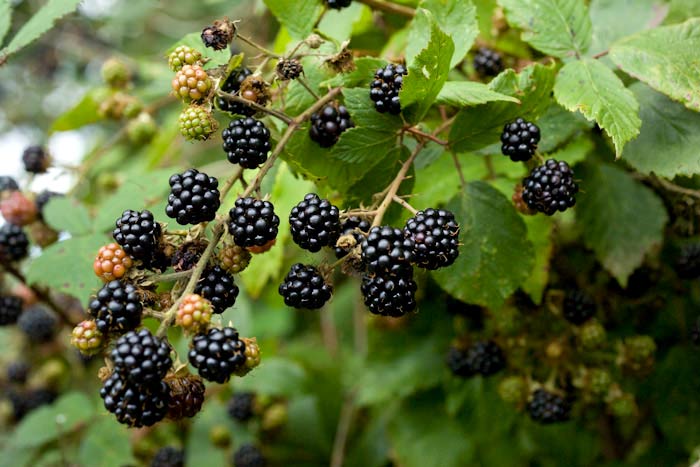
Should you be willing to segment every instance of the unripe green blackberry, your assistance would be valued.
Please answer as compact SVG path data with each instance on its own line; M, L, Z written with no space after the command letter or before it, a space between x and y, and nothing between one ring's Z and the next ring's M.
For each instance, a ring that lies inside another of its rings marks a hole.
M612 397L608 401L608 407L610 411L614 416L622 418L634 416L638 411L637 403L633 394L620 392L620 393Z
M252 254L246 249L234 244L230 244L225 246L219 251L218 255L220 266L225 270L231 274L237 274L247 268L250 262Z
M125 63L116 58L110 58L103 63L101 70L102 78L107 85L113 88L122 88L126 86L130 79L130 73Z
M203 107L193 105L185 109L180 115L178 124L179 124L180 133L189 141L207 140L218 128L218 124L210 112Z
M656 345L654 341L650 336L642 335L627 337L624 341L622 351L622 365L628 370L637 374L644 374L652 368L654 363L654 355L656 351Z
M183 45L176 48L168 57L168 67L174 72L180 71L185 65L200 65L202 56L200 52L193 48Z
M607 393L612 383L612 378L608 370L600 368L592 368L587 371L586 379L587 377L587 387L594 396L601 397Z
M140 112L138 116L127 124L126 131L130 142L135 145L142 145L151 141L155 135L158 129L155 121L149 113L145 112Z
M528 392L528 386L526 380L520 376L510 376L503 379L499 384L498 389L498 393L502 400L517 407L523 407L527 400Z
M103 343L103 335L97 328L96 322L93 320L85 320L74 327L71 337L71 344L76 348L84 355L95 355L102 349Z
M184 65L177 73L171 84L175 96L187 103L194 102L200 102L206 98L211 90L212 86L212 82L207 73L200 65Z
M592 319L580 326L578 336L581 347L585 350L592 350L601 347L606 341L606 333L605 329L599 321Z

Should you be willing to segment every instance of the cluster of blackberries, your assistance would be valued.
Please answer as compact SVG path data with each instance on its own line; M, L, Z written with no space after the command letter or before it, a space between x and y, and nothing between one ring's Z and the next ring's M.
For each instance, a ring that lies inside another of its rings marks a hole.
M578 186L574 179L574 173L566 162L549 159L542 165L534 169L522 182L523 189L522 194L522 199L530 209L549 215L553 215L558 211L563 211L575 205L576 201L575 196L578 192Z
M475 54L473 61L473 66L478 75L482 77L492 77L497 75L504 69L502 59L499 53L486 47L480 47Z
M502 349L494 341L480 341L465 349L460 347L450 347L447 357L447 363L449 368L454 375L464 378L472 377L477 374L484 376L489 376L494 374L505 368L505 358Z
M375 73L373 81L370 84L370 99L374 102L375 108L378 112L382 113L386 112L397 115L401 112L401 107L399 97L399 93L403 84L403 78L408 72L406 68L402 65L387 64L384 68L378 69Z
M313 113L310 120L311 124L309 132L310 138L324 148L333 146L338 140L343 132L355 126L346 107L335 103L325 105L319 112Z

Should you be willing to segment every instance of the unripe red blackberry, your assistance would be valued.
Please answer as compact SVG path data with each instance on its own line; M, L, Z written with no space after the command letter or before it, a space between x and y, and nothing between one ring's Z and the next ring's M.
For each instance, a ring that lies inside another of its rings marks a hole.
M191 105L183 110L179 118L178 122L180 133L189 141L200 141L207 140L218 128L218 124L212 115L210 111L203 107L195 105Z
M44 190L36 196L35 201L37 212L37 216L40 220L44 220L44 216L43 211L48 202L55 197L60 197L64 196L63 194L47 190Z
M172 446L167 446L158 450L154 456L150 464L150 467L185 467L185 456L183 450Z
M168 57L168 67L174 72L180 71L185 65L200 65L202 56L200 52L193 48L185 45L182 45L175 48Z
M212 313L212 305L208 300L197 294L189 294L184 297L179 305L175 320L176 324L189 332L196 333L205 331L210 322Z
M165 211L167 216L175 219L180 225L195 224L211 221L215 218L216 212L220 206L220 193L218 189L218 181L215 177L211 177L195 169L190 169L181 174L176 174L170 177L169 182L171 189L168 199L168 204Z
M27 236L20 226L8 223L5 223L0 229L0 262L5 264L24 259L28 253L29 242Z
M157 269L162 269L167 261L164 254L161 250L160 244L162 237L162 230L160 224L156 222L151 212L147 210L141 211L125 210L120 217L116 220L115 227L112 233L113 238L124 250L128 255L135 259L143 262L145 267L154 267Z
M529 161L533 156L540 138L540 130L536 125L521 118L517 118L514 122L506 124L503 129L501 136L502 147L501 148L503 155L508 156L513 161Z
M133 264L132 260L120 246L116 243L111 243L101 247L93 264L93 269L95 273L103 282L107 282L124 277Z
M116 341L115 346L110 355L114 366L114 372L120 374L125 381L138 385L154 385L160 382L172 366L171 349L166 340L156 337L147 328L139 331L131 331L122 336Z
M235 328L226 327L222 329L211 328L206 334L197 334L192 341L192 347L188 354L189 361L198 371L200 376L209 381L216 382L222 384L229 380L231 375L244 367L246 363L245 345Z
M368 270L371 273L385 274L391 272L395 267L407 264L413 259L412 252L415 247L413 240L402 230L386 226L377 226L370 229L368 236L362 240L362 259Z
M530 416L533 420L542 424L549 424L567 421L570 417L570 413L571 407L569 402L564 398L558 395L540 388L533 393L527 407Z
M237 274L246 269L250 262L252 254L246 249L234 244L230 244L224 246L219 252L218 257L221 267L228 272L232 274Z
M240 289L235 284L233 277L219 266L214 266L205 269L194 290L195 293L200 295L211 303L213 309L213 313L219 314L234 305Z
M17 321L17 326L26 336L32 343L43 343L52 340L58 329L58 321L54 314L42 306L36 305L24 311L19 317Z
M282 80L293 80L299 77L303 72L303 68L299 60L295 59L280 59L276 66L276 72L278 77Z
M242 98L256 103L261 106L266 106L272 97L269 84L259 75L253 75L246 77L241 84L239 93Z
M22 312L22 308L23 304L21 298L14 296L0 296L0 326L7 326L16 323L18 318Z
M334 9L338 9L338 10L349 6L352 2L352 0L325 0L325 2L328 6L330 8Z
M169 389L169 400L167 418L174 420L180 420L184 418L192 418L200 412L205 399L205 386L203 380L199 376L188 374L184 376L168 376L164 380Z
M254 413L255 394L251 392L242 392L238 393L234 393L229 400L227 404L227 410L229 415L234 419L240 422L245 422L249 420L253 417Z
M95 355L101 350L104 342L103 339L103 335L97 328L96 322L92 320L84 320L73 328L71 336L71 345L78 349L82 355Z
M169 400L169 389L165 382L160 381L152 385L140 385L127 382L117 373L113 373L105 382L100 391L100 395L104 401L105 408L116 416L117 420L121 423L131 427L150 426L162 420L167 413Z
M576 201L575 196L578 191L578 186L574 180L574 174L566 162L549 159L542 165L534 169L523 181L523 199L528 207L548 215L552 215L558 211L562 211L574 206Z
M473 64L475 70L480 77L492 77L497 75L504 69L502 59L499 53L486 47L480 47L477 51L474 57Z
M467 350L463 348L455 346L451 346L448 351L446 358L447 365L453 375L463 378L467 378L472 376L476 373L471 363Z
M238 164L242 167L250 169L256 168L265 162L271 149L270 137L270 133L264 123L251 117L246 117L233 120L222 133L223 143L223 148L230 163Z
M689 243L682 245L682 246L674 268L678 276L683 279L694 279L700 277L700 243Z
M310 119L311 125L309 131L309 135L311 139L319 144L323 148L327 148L333 146L338 140L343 132L355 126L346 107L335 103L331 103L324 106L320 111L313 113Z
M352 235L354 242L353 240L349 246L347 243L344 245L337 244L335 248L335 254L337 258L341 258L345 256L356 246L361 244L364 238L364 233L368 233L372 225L366 220L356 216L351 216L341 223L341 233L340 237Z
M340 227L339 210L326 199L320 199L315 193L308 193L291 211L289 217L290 228L293 240L300 247L312 252L318 252L323 247L334 246L340 234Z
M572 290L567 292L564 298L562 308L562 313L565 319L571 323L577 325L582 324L594 316L596 312L596 304L594 299L589 294L582 290Z
M13 177L5 175L0 175L0 192L10 191L14 191L19 189L18 183L16 181Z
M416 306L415 294L418 287L413 280L413 269L409 266L402 266L394 269L394 273L385 276L381 275L364 275L362 279L361 290L365 304L371 313L384 316L399 317L415 310Z
M479 341L467 349L467 358L468 364L472 367L473 371L484 376L489 376L496 373L505 368L505 358L502 350L495 342L489 341Z
M267 461L259 448L251 444L244 444L235 451L232 458L234 467L264 467L267 465Z
M401 107L399 97L399 91L401 90L404 76L408 73L407 69L402 65L387 64L384 68L379 69L375 72L374 79L370 85L370 99L374 102L375 108L378 112L382 113L386 112L397 115L401 112Z
M239 93L242 82L254 73L249 69L244 67L233 71L221 86L221 90L227 93L232 94ZM253 108L241 103L228 100L224 97L217 97L215 101L217 108L232 115L252 116L257 112Z
M232 22L226 18L221 20L217 20L211 25L206 27L202 30L201 39L205 46L217 50L223 50L230 44L233 39L236 28Z
M296 308L307 309L317 309L322 308L327 301L331 299L333 287L326 283L324 279L315 267L296 263L291 268L285 278L283 283L279 286L278 291L283 298L286 305Z
M229 212L229 216L228 229L236 244L243 247L263 246L276 238L278 232L279 218L274 212L274 205L268 201L259 200L251 197L237 199L234 206Z
M0 201L0 212L7 222L20 226L25 226L32 223L37 217L37 209L35 203L27 198L21 191L12 191Z
M211 90L212 82L207 73L200 65L184 65L176 74L175 78L172 81L172 88L175 96L187 103L194 102L200 102L206 98Z
M413 264L426 269L433 270L453 264L459 254L459 227L452 212L446 210L429 208L424 211L420 211L407 221L404 229L413 241L412 260Z
M143 307L137 289L131 284L122 282L118 280L113 280L103 286L89 303L88 312L95 320L99 331L103 333L128 331L134 329L140 324Z
M23 151L22 159L25 169L28 173L37 174L45 173L51 165L51 158L44 148L41 146L29 146Z

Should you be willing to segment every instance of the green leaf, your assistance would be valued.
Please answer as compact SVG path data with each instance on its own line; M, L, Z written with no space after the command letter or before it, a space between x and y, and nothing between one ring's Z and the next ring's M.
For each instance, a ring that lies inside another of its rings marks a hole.
M504 101L520 103L518 99L514 97L494 91L483 83L467 81L446 81L437 98L437 104L444 104L456 107L467 107L494 101Z
M377 159L377 155L385 154L397 146L398 142L398 134L385 131L381 129L367 128L352 128L342 133L340 140L334 146L332 152L333 157L347 163L361 164L369 159Z
M583 231L585 244L594 251L597 258L603 265L617 280L624 287L630 274L642 264L645 254L662 243L664 227L668 219L663 203L654 192L637 181L621 169L608 165L599 165L593 166L584 165L582 171L577 170L577 179L581 179L581 191L577 197L576 218Z
M451 38L441 30L435 21L431 19L430 40L426 48L421 51L409 65L408 74L404 79L402 88L399 92L403 116L412 123L418 123L425 115L434 102L447 78L450 67L450 63L454 50L454 44ZM424 14L430 14L425 10L419 10Z
M465 302L491 307L497 307L525 281L532 270L534 254L532 245L527 238L526 226L508 199L496 189L485 183L477 181L468 184L465 189L448 203L446 208L454 213L461 226L460 235L460 255L454 265L449 268L432 272L439 285L452 295Z
M625 144L638 135L641 124L638 114L639 105L631 91L627 89L615 73L598 61L588 58L567 63L560 71L554 87L554 96L562 106L573 112L579 111L589 120L596 121L612 139L616 150L616 157L620 157Z
M700 67L698 66L697 51L700 47L700 18L693 18L682 24L662 27L639 33L616 43L610 50L610 57L622 70L657 90L682 103L691 110L700 111Z
M76 200L68 197L54 197L49 200L44 209L44 217L47 224L58 231L66 231L74 235L84 235L92 232L92 221L86 208Z
M264 358L261 365L244 378L236 381L236 387L241 390L247 390L252 391L261 395L290 397L300 395L306 393L309 382L307 375L303 367L290 360L277 357L272 357L268 358Z
M98 419L90 428L82 439L80 445L80 449L78 455L78 463L81 465L93 465L98 458L100 467L121 467L127 465L135 465L137 462L131 452L131 448L128 430L127 426L117 423L112 417Z
M5 37L11 26L12 12L12 6L10 0L0 0L0 46L1 46Z
M552 218L547 216L525 216L524 219L527 229L528 239L532 244L534 248L534 266L531 273L525 282L521 286L523 291L527 293L535 304L540 304L549 280L550 260L553 250L552 236L554 229L554 223Z
M0 55L12 55L28 45L54 26L55 21L72 12L76 9L81 0L50 0L42 7L26 22L3 50L0 50Z
M101 88L89 90L76 105L58 117L52 124L50 132L74 130L82 127L102 120L98 113L100 104L110 92Z
M296 39L304 39L311 33L318 18L322 11L322 4L317 0L264 0L264 2L272 13L288 31L291 36Z
M328 80L322 83L323 86L351 88L356 87L366 87L372 82L375 72L386 65L386 60L373 57L361 57L354 60L356 68L352 72L339 74ZM366 88L363 92L367 93Z
M548 154L546 158L552 158L558 160L567 162L571 166L575 165L575 164L584 160L588 154L594 150L595 146L593 142L587 135L581 135L562 148L555 152Z
M587 55L592 56L609 49L610 45L619 39L649 28L653 27L654 23L658 24L660 11L664 8L660 0L592 0L590 4L590 16L593 27L593 41Z
M376 130L382 130L388 133L396 133L401 127L403 123L400 117L385 113L380 113L376 111L368 93L367 89L354 88L343 90L345 105L349 112L356 127L363 128L372 128Z
M700 3L695 0L671 0L668 13L665 19L665 24L670 24L679 23L693 17L700 17Z
M499 4L505 9L506 17L510 24L523 29L522 38L535 48L546 54L562 58L574 55L581 55L587 50L591 43L592 33L591 21L584 0L499 0Z
M538 150L543 153L547 153L556 149L562 144L568 141L578 132L588 130L594 125L589 122L579 113L572 113L555 103L553 103L537 122L542 137L538 145Z

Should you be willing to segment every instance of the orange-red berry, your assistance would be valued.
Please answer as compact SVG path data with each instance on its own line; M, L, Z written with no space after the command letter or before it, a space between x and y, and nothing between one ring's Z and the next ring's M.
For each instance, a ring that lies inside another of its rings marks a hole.
M96 275L106 283L113 280L122 278L133 265L133 261L117 243L111 243L101 247L93 264L93 269Z

